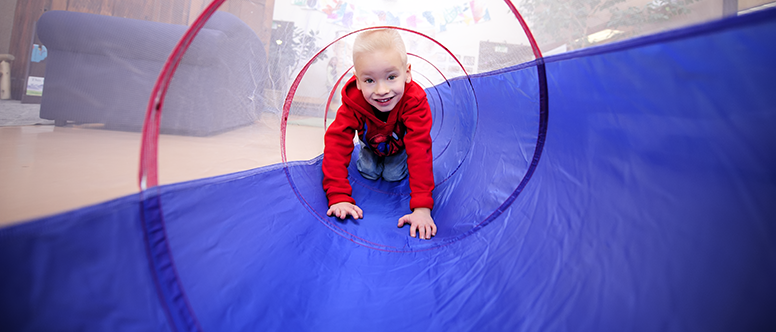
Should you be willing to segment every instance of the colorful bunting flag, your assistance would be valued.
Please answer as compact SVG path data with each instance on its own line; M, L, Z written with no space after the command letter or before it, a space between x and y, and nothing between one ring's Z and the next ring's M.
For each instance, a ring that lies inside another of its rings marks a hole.
M487 7L478 0L464 1L432 11L415 12L409 11L376 10L359 7L344 0L291 0L293 5L314 9L325 13L329 22L341 25L350 28L357 28L378 25L402 26L412 28L434 28L437 32L446 31L447 25L456 24L462 24L469 25L489 21L490 17Z

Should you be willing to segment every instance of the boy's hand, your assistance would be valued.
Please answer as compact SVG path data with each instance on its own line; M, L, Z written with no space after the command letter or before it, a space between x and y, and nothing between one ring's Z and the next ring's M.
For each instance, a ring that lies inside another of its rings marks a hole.
M351 203L347 202L341 202L332 205L327 212L327 216L335 216L340 219L345 219L348 215L352 215L353 219L358 219L363 218L363 211L357 206Z
M410 224L410 237L416 237L416 232L419 233L419 238L429 240L431 237L436 235L437 228L430 214L430 209L426 208L416 208L412 213L404 216L399 219L398 226L400 228L405 224Z

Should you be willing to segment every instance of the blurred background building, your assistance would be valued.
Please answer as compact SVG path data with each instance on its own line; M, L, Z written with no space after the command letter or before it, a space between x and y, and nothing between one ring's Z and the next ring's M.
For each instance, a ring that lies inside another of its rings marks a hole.
M489 29L488 20L510 14L501 0L455 1L430 0L421 2L400 0L229 0L219 9L235 14L253 29L265 45L272 71L272 83L267 94L269 99L281 100L288 78L319 49L351 29L372 25L390 25L403 26L426 34L452 49L466 71L472 73L488 71L504 59L512 61L530 61L532 57L527 41L515 32ZM545 56L608 43L774 6L776 2L768 0L620 0L610 1L588 0L519 0L513 2L527 21ZM12 99L21 100L30 64L35 23L42 13L49 10L67 10L177 24L190 24L208 4L209 0L5 0L0 3L0 54L12 54L17 59L11 63ZM349 68L349 49L330 50L317 59L307 74L323 82L331 79L331 72ZM327 85L306 86L302 84L299 97L320 99L328 93ZM448 67L450 73L463 74L455 59L448 59L445 54L438 54L436 63ZM515 58L515 53L526 54Z

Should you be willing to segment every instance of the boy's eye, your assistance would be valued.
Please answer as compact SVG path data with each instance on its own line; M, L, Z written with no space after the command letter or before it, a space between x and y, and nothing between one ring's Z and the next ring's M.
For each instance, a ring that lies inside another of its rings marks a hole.
M390 80L394 80L396 77L396 75L391 75L387 78Z
M370 78L368 78L363 81L366 83L373 83L373 80Z

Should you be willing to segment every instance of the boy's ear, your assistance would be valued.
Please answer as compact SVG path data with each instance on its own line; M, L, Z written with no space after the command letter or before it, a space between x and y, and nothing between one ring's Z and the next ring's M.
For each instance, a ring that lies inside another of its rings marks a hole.
M356 81L357 88L358 90L362 90L361 86L359 85L361 85L361 81L358 77L358 76L354 74L355 78L356 77L355 81Z
M409 83L412 82L411 68L411 64L407 64L407 69L405 83Z

